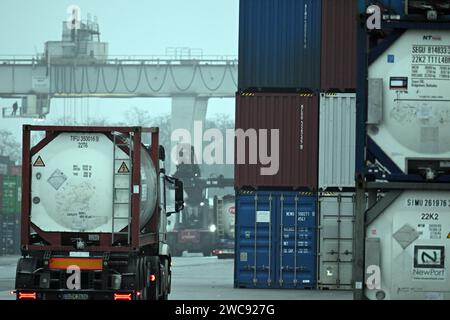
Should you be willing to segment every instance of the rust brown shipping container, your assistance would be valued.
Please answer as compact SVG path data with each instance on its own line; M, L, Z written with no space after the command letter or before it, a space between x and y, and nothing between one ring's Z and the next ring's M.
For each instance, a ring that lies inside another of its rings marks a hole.
M246 164L238 164L237 160L239 155L243 150L239 151L236 142L235 163L235 186L240 189L260 187L299 189L306 188L313 191L317 189L318 119L318 96L311 94L287 94L260 93L256 94L238 94L236 98L236 129L241 129L245 131L252 128L256 130L267 129L269 133L267 154L272 154L270 129L279 129L279 162L278 172L273 175L261 175L261 168L271 166L261 164L259 154L257 164L249 164L249 142L246 138L245 151ZM259 153L259 146L256 151Z
M22 174L22 166L16 165L12 166L10 166L9 171L10 171L10 175L15 176L21 176Z
M357 0L322 0L322 42L321 75L321 87L322 91L353 91L356 87L356 70L357 24L358 15L357 10Z

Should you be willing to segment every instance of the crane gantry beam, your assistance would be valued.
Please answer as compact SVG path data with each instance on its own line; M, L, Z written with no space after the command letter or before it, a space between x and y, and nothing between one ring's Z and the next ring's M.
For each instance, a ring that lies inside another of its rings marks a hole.
M237 59L223 60L123 60L112 59L100 64L96 63L84 64L71 63L61 64L42 63L29 59L13 60L0 60L0 96L5 98L32 94L47 95L51 98L66 97L103 97L107 98L120 97L170 97L182 95L187 96L210 97L234 97L237 89Z

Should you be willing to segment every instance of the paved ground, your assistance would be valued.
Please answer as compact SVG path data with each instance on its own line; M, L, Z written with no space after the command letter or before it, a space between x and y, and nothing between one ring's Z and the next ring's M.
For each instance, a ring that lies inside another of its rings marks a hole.
M14 289L16 264L19 257L17 256L0 256L0 300L7 300L15 298L9 293Z
M299 300L306 299L319 300L352 299L352 292L332 291L313 291L289 290L233 289L233 260L229 259L219 260L215 257L203 257L201 254L197 255L194 254L186 255L182 257L174 258L173 265L172 293L169 299L176 300L238 300L242 299L251 300ZM0 300L11 299L15 298L10 293L14 286L14 281L16 264L18 257L14 256L0 256Z

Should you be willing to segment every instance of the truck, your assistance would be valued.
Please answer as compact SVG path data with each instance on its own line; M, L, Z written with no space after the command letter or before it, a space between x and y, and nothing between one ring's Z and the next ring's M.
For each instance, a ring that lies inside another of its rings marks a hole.
M177 164L174 176L183 181L186 194L184 209L171 220L170 232L168 232L168 238L170 245L173 249L174 255L181 256L183 251L194 252L199 252L206 256L210 256L216 248L218 231L215 212L208 195L210 189L215 188L223 188L229 186L233 186L233 179L227 179L222 175L206 178L202 178L200 168L196 161L194 148L191 145L190 158L190 163L181 162ZM184 147L189 149L189 146Z
M213 220L212 209L209 205L206 199L199 203L194 203L187 198L186 204L182 212L176 214L174 218L171 222L171 231L168 232L168 240L174 256L182 256L183 252L187 251L191 253L201 253L205 256L210 256L216 242L216 227Z
M21 207L21 257L17 263L15 291L17 300L149 300L168 299L171 289L171 251L166 239L167 217L183 208L183 182L165 174L164 164L165 156L164 148L159 145L159 129L136 127L80 127L23 125L22 202ZM166 212L166 190L174 191L174 212ZM33 146L31 137L44 137Z
M235 250L235 195L226 195L222 197L214 196L214 210L216 221L217 230L216 241L216 246L212 253L220 259L225 258L233 258Z

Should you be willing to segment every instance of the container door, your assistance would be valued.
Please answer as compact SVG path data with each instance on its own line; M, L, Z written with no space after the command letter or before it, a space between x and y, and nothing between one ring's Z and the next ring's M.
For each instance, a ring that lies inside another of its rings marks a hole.
M352 253L353 239L354 211L354 198L352 194L344 195L320 196L319 203L319 213L320 217L319 228L319 285L322 288L335 289L351 289L353 252Z
M277 281L280 287L287 288L315 288L316 282L316 198L309 196L302 197L297 193L285 193L280 196L279 201L280 213L278 216L279 221L278 225L279 229L278 235L277 274Z
M1 206L1 210L3 214L8 215L12 215L17 213L20 211L21 193L21 181L20 177L14 176L6 176L3 178L2 185Z
M236 285L239 287L249 287L266 288L271 287L275 284L274 279L275 272L274 267L274 248L273 244L274 240L274 217L276 198L270 193L261 193L241 196L237 197L237 240L236 275Z

